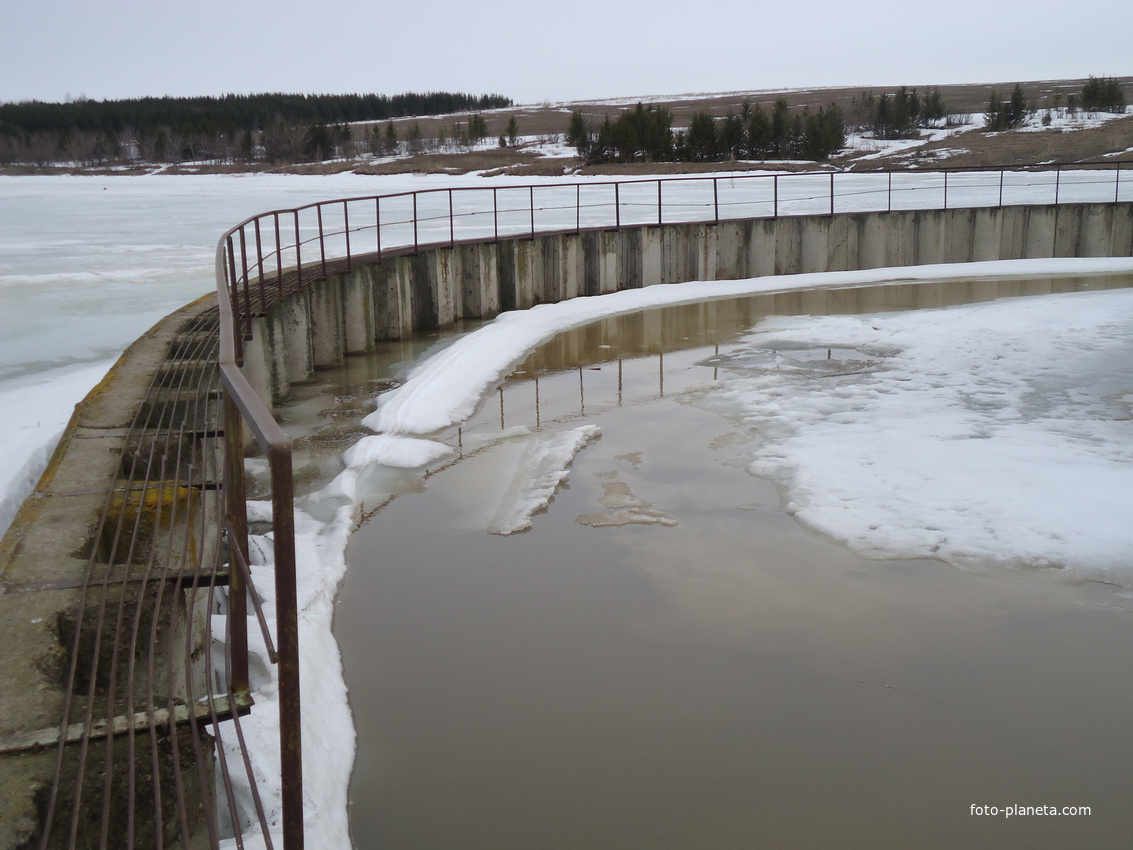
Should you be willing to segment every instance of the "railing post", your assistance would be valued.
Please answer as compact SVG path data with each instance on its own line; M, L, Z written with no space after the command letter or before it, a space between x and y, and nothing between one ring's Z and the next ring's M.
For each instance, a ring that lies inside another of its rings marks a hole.
M998 199L997 208L1001 208L1003 203L1003 192L1005 171L1001 169L1000 174L999 191L999 195Z
M228 294L232 307L232 328L235 352L235 358L238 366L243 364L243 351L244 337L243 318L239 309L239 297L238 278L236 272L234 252L234 246L231 234L226 238L226 254L228 261L228 277L227 286Z
M294 540L294 504L291 444L271 446L269 461L272 478L272 508L275 568L278 666L278 687L280 710L280 749L282 784L283 847L287 850L303 850L304 842L303 821L303 777L296 567Z
M284 294L283 278L282 273L282 253L279 212L274 213L274 224L275 244L277 259L277 281L279 298L282 299Z
M1121 163L1118 161L1115 174L1115 188L1114 203L1118 203L1119 197L1119 188L1121 167Z
M498 242L499 238L498 217L498 191L497 187L492 187L493 199L493 214L494 236L494 241Z
M343 199L344 219L344 225L346 252L346 267L348 272L352 269L351 257L350 232L348 209L348 201Z
M718 189L718 178L713 177L714 214L714 223L719 223L719 212Z
M450 248L455 246L454 223L453 198L453 190L449 187L448 192L449 218L450 220Z
M944 188L943 209L946 210L948 209L947 203L948 201L948 172L946 168L943 173L944 177Z
M245 228L241 226L239 233L241 252L242 257L241 262L243 278L244 302L244 310L247 317L247 327L246 331L249 337L251 336L252 314L249 277L246 243Z
M773 175L773 218L778 218L778 185L779 175Z
M616 182L614 183L615 191L615 223L617 228L620 228L620 194L619 190L620 184Z
M224 390L224 416L225 464L224 481L226 518L230 533L227 542L229 552L228 557L229 584L227 598L227 614L231 628L229 637L228 684L233 694L248 694L249 688L247 631L247 589L242 573L235 560L241 556L246 564L248 555L247 522L247 508L244 475L243 422L240 411L227 387Z
M325 278L327 274L324 230L322 209L324 209L322 203L316 205L317 218L319 238L322 276Z
M581 184L576 183L576 232L580 232L581 226Z
M887 207L887 212L892 212L892 187L893 171L888 171Z
M830 215L834 215L835 211L835 195L834 180L835 174L832 170L830 174Z
M657 185L658 213L658 224L659 228L663 224L662 203L662 180L658 178Z
M264 280L263 255L260 218L258 216L254 222L255 239L257 255L258 285L261 312L266 312L266 298Z
M534 190L534 185L529 185L529 199L530 215L531 233L533 240L535 236L535 219Z
M297 286L302 289L303 283L303 270L301 258L301 244L300 233L299 212L297 208L295 211L295 240L296 258Z
M418 240L418 213L417 192L413 192L412 196L413 200L413 222L414 244L414 251L417 252L419 243Z
M375 221L376 239L378 257L380 260L381 254L381 242L380 231L381 227L380 214L380 197L375 199L376 203Z
M1059 202L1060 178L1060 169L1056 167L1056 180L1055 195L1054 204L1057 206Z

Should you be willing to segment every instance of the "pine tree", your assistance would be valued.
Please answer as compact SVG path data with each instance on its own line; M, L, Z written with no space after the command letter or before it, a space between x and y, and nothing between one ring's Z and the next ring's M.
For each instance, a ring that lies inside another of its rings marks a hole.
M720 145L715 121L707 112L699 111L692 116L685 142L688 156L692 161L711 161L720 158Z
M1020 84L1016 84L1012 92L1011 98L1007 105L1007 123L1010 128L1014 128L1022 125L1025 121L1029 112L1027 100Z
M584 116L579 111L572 111L568 124L565 140L567 145L576 149L579 157L585 159L591 146L591 137Z

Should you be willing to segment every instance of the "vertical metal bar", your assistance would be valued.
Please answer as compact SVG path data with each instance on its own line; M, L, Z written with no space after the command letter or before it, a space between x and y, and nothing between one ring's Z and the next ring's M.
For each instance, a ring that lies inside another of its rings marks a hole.
M241 262L243 278L244 302L244 310L247 317L247 323L246 332L250 340L252 329L252 311L246 245L245 228L241 227L239 231L241 252Z
M282 300L284 292L282 270L282 253L279 212L274 213L274 223L275 245L277 260L277 272L278 294Z
M498 215L498 190L494 186L492 190L493 194L493 212L494 234L494 241L498 242L499 238Z
M535 235L535 209L533 193L535 188L532 184L529 188L529 196L530 218L532 239Z
M615 191L615 226L620 229L620 184L616 182L614 183Z
M316 205L320 249L322 277L326 277L327 273L326 262L325 237L322 212L323 206L321 203Z
M1060 169L1056 169L1056 182L1054 204L1057 206L1059 202L1060 178Z
M943 206L944 210L948 210L948 171L946 168L943 173L944 175L944 195Z
M581 228L581 184L576 183L576 232L579 232Z
M418 215L417 192L414 192L412 196L413 198L413 222L414 244L414 251L417 252L419 243L418 240L419 236L418 231Z
M887 212L892 212L892 182L893 174L891 170L888 174L887 206Z
M269 458L272 480L272 512L275 565L278 667L280 708L280 746L282 789L283 845L288 850L302 850L304 845L302 750L298 622L291 447L289 443L272 445Z
M773 217L778 218L778 185L779 175L773 175Z
M450 247L454 247L455 243L454 228L453 194L453 190L449 187L448 192L448 201L450 225Z
M380 198L375 198L376 206L376 224L375 228L376 232L377 252L380 260L381 254L381 239L380 202Z
M301 288L303 284L303 274L301 256L301 242L300 235L299 212L297 208L295 211L295 240L296 258L297 280L297 286Z
M658 224L659 228L663 224L662 207L662 180L658 179L657 184L658 214Z
M830 214L834 216L835 208L834 181L835 175L833 171L830 174Z
M1115 174L1115 188L1114 203L1118 203L1119 197L1119 190L1121 167L1121 163L1118 161Z
M243 317L239 308L239 297L238 278L236 272L233 240L231 234L227 238L226 250L228 261L228 282L229 296L232 307L233 336L236 361L239 366L243 364L243 346L244 340Z
M255 239L257 255L258 279L258 286L261 309L261 312L266 312L266 298L264 276L264 268L260 218L257 217L254 222Z
M997 207L1001 208L1003 203L1003 195L1004 177L1005 173L1002 169L1000 173L999 193L999 197Z
M225 472L224 484L227 522L231 530L228 541L229 557L228 619L230 625L228 671L229 685L234 693L247 694L249 689L247 630L247 588L233 552L238 550L246 563L248 555L248 532L247 509L244 472L243 421L240 411L229 390L225 387L224 396Z
M350 231L349 223L348 204L348 200L343 200L344 218L344 226L346 250L346 258L347 262L346 266L348 273L352 268L351 258Z
M719 211L718 188L718 178L713 177L714 214L714 222L719 223Z

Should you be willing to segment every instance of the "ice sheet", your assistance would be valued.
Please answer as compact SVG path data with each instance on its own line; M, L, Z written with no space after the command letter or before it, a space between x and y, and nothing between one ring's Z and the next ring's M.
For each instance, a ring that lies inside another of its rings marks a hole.
M713 361L722 371L721 381L696 402L742 420L758 438L750 471L778 482L799 519L869 557L936 557L960 566L1008 565L1065 569L1080 577L1133 580L1133 418L1133 381L1127 367L1133 359L1133 290L1034 297L945 309L868 316L769 318L745 339L745 349Z

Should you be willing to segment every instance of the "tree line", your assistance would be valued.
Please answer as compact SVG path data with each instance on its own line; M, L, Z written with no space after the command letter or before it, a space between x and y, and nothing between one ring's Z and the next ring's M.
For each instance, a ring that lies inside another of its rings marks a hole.
M346 140L350 123L512 106L511 99L495 94L476 95L446 92L408 93L391 96L374 94L328 95L270 94L188 98L147 98L113 101L78 100L67 104L32 102L0 104L0 162L46 165L65 161L91 165L133 160L164 162L208 160L226 162L265 159L276 162L319 158Z
M901 87L893 94L884 93L875 97L872 92L867 92L852 100L851 111L856 120L858 130L872 132L875 138L889 140L918 137L922 129L936 126L948 116L947 107L938 88L929 89L922 97L915 88Z
M1112 77L1097 78L1090 76L1080 92L1067 95L1065 103L1065 110L1072 115L1080 111L1122 114L1127 110L1124 89L1120 81ZM985 113L985 128L989 131L1002 131L1015 129L1023 125L1038 110L1026 97L1021 84L1015 84L1010 96L1005 99L1000 98L996 90L991 90ZM1051 115L1049 107L1043 114L1042 123L1048 126L1051 122ZM1053 102L1054 108L1063 108L1061 94L1056 94Z
M776 99L770 111L744 102L740 114L730 113L718 119L703 111L694 113L687 128L674 131L672 111L662 107L638 105L611 118L608 114L597 129L592 131L581 112L572 112L565 137L566 144L575 148L580 158L588 164L606 163L675 161L702 162L742 159L795 159L824 160L844 146L846 131L841 111L833 105L811 114L810 109L792 110L785 98Z

